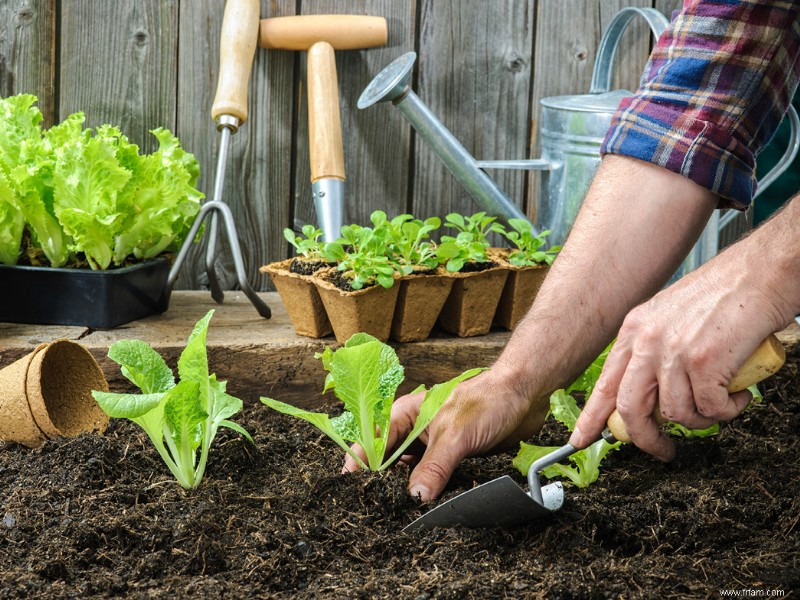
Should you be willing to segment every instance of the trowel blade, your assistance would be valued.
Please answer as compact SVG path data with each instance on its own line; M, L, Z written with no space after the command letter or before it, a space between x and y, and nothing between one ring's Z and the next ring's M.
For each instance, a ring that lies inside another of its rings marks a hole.
M513 527L547 515L560 508L563 503L563 489L560 482L552 483L542 488L544 505L540 504L518 486L511 477L506 475L471 489L439 505L404 528L403 532L410 532L425 528L463 526L473 528L498 527Z

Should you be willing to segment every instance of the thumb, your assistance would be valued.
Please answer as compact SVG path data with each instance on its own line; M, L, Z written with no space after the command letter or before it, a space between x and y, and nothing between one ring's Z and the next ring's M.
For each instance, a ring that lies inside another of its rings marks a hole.
M419 497L424 503L435 499L440 495L455 469L466 454L455 449L459 446L447 441L441 442L442 437L430 440L428 447L420 461L411 473L409 481L409 492L412 496Z

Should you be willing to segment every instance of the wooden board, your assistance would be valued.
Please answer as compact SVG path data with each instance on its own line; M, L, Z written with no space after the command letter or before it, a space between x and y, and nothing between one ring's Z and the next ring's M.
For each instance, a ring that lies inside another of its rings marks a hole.
M130 389L130 385L121 377L118 365L106 357L109 346L120 339L140 339L154 347L174 369L194 323L211 309L215 309L208 335L209 367L222 379L229 381L229 390L247 402L257 402L259 396L266 395L306 407L318 406L322 402L321 391L325 376L320 361L314 358L314 353L336 343L333 337L317 340L296 335L277 293L265 293L261 295L273 310L271 320L261 319L245 296L239 292L228 293L224 305L216 305L207 292L183 291L174 293L167 312L109 330L93 330L81 327L26 325L0 323L0 369L33 350L38 344L64 338L76 341L87 347L100 364L112 388L118 390ZM409 392L422 383L429 385L449 379L472 367L490 365L502 349L510 334L497 332L490 335L464 340L443 334L420 343L396 345L401 363L406 367L406 378L400 393Z
M176 70L178 43L178 0L139 0L124 2L108 2L104 0L63 0L61 4L59 119L79 110L86 113L86 126L93 127L106 123L118 126L144 152L152 152L158 145L150 130L160 126L175 132L177 83Z
M38 105L44 117L44 126L51 126L55 121L57 100L55 87L56 77L56 0L10 0L0 3L0 96L5 97L20 93L28 93L36 95L39 100Z
M502 0L487 2L480 0L421 0L418 69L416 89L420 98L476 159L492 160L525 158L528 150L526 135L528 131L534 21L533 3ZM435 215L442 216L454 211L470 214L482 210L469 196L420 137L415 136L413 159L413 211L423 217ZM506 194L519 206L524 206L525 173L518 171L491 171L491 175Z

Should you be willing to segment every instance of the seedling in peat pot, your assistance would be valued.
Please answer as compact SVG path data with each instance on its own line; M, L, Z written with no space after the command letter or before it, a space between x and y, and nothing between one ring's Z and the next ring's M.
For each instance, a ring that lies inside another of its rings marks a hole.
M428 425L459 383L478 374L483 369L472 369L447 382L433 386L429 391L422 385L415 392L426 392L418 417L411 432L390 457L384 458L389 434L391 409L397 388L404 379L404 371L393 348L366 334L360 333L351 337L344 346L335 351L328 348L316 357L321 359L327 375L323 392L333 389L335 396L344 403L345 412L333 419L326 414L310 412L270 398L260 398L263 403L280 412L307 420L323 432L354 458L361 468L377 471L383 470L395 462ZM358 443L367 457L366 463L350 449L350 443Z
M522 219L509 219L509 224L514 231L505 231L501 234L517 247L509 252L508 262L517 267L544 265L551 265L561 248L560 246L553 246L546 250L539 249L545 244L545 237L550 234L549 230L543 231L537 237L533 233L533 228L530 222Z
M321 240L323 233L321 229L317 228L310 224L307 224L302 227L302 237L295 234L293 230L289 228L285 228L283 233L285 238L295 249L297 254L308 260L321 261L326 260L324 254L324 247L325 243Z
M117 342L110 347L108 356L120 365L122 374L141 390L143 394L123 394L94 391L93 396L103 410L111 417L129 419L143 428L169 469L181 485L186 489L195 488L200 484L205 470L210 447L219 427L227 427L243 435L252 442L251 436L242 427L228 419L242 410L242 401L226 393L226 382L217 380L215 374L209 375L206 345L208 324L215 311L211 310L196 324L178 361L180 382L176 384L173 373L160 355L144 342L137 340L125 340ZM200 454L199 463L196 456L199 448Z

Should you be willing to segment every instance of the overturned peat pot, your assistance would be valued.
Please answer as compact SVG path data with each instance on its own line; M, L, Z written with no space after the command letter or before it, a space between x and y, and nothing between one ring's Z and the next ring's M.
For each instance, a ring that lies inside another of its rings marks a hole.
M255 447L227 429L219 432L201 488L187 493L174 481L141 430L130 422L113 420L106 434L49 441L37 450L0 442L0 597L147 597L408 598L593 597L658 598L717 597L725 590L780 590L787 596L800 589L800 399L797 392L798 352L794 350L782 371L762 386L766 400L708 439L680 441L677 461L665 466L629 447L609 455L599 481L586 490L568 488L564 508L551 518L511 530L450 529L404 534L400 530L427 509L406 494L407 467L399 467L380 474L339 475L341 452L310 425L256 405L245 406L240 423L255 435ZM510 454L464 461L444 497L512 471ZM540 437L546 443L563 443L564 433L548 429Z

